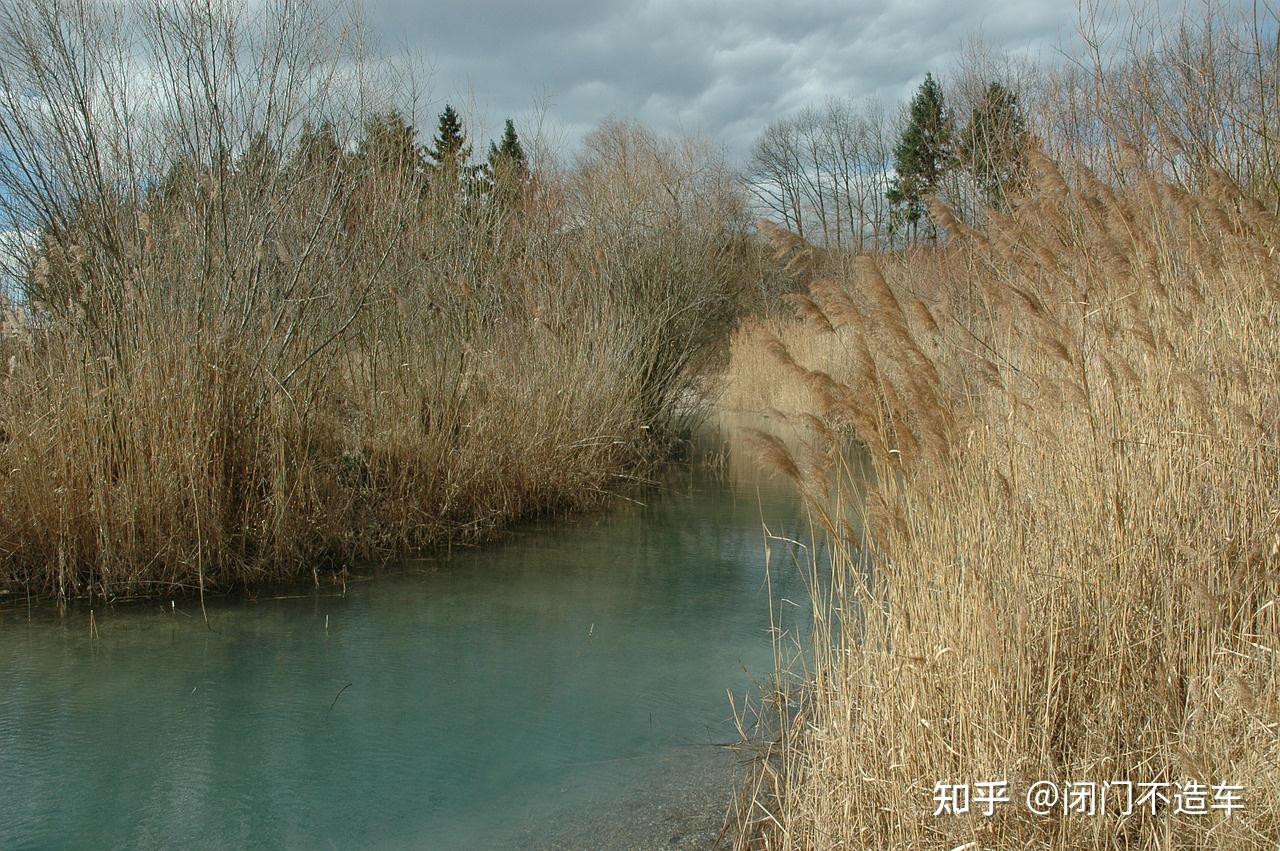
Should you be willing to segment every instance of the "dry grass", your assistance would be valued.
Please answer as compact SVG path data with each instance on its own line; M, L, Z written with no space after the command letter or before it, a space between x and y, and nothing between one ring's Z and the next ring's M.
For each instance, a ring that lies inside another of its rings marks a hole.
M809 370L839 371L845 362L844 348L834 335L814 335L805 324L778 317L745 320L731 335L729 344L731 368L724 377L720 404L730 410L780 413L788 417L816 409L819 400L804 383L793 381L789 358Z
M0 127L10 145L0 165L0 210L31 239L6 241L6 269L19 283L22 326L6 337L0 391L0 587L58 596L127 595L226 588L449 542L478 540L517 517L594 505L634 481L667 450L687 411L691 363L733 308L743 227L740 192L705 146L667 141L634 126L611 124L592 136L577 162L561 164L548 154L513 190L486 199L458 173L430 168L384 115L399 94L342 75L362 66L336 16L309 3L117 5L42 0L0 4ZM188 69L152 78L130 70L140 55L154 67Z
M854 435L872 455L876 475L868 498L846 513L830 511L829 495L812 501L817 531L833 549L832 588L814 595L816 644L794 691L778 695L779 740L762 763L739 827L742 848L1274 848L1280 845L1280 453L1280 260L1274 257L1280 226L1220 177L1213 192L1194 196L1148 177L1119 192L1041 158L1032 197L979 234L953 221L954 249L921 272L902 262L885 278L870 260L849 283L817 281L801 314L810 337L847 340L847 360L818 374L807 358L833 344L809 342L784 352L798 328L762 345L774 358L771 375L786 375L819 403L809 412L839 434ZM1152 812L1033 816L1021 801L1036 780L1243 784L1245 811L1186 816L1163 804ZM1007 780L1012 801L994 815L934 816L934 784ZM786 459L775 463L813 494L826 492L820 480ZM824 471L837 491L855 492L851 474L838 466ZM734 371L756 370L752 354L735 360ZM927 284L931 300L911 295L915 282Z

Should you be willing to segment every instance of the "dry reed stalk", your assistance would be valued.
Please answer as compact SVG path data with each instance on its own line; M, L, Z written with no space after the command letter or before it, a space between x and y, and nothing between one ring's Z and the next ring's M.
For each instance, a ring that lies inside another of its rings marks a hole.
M490 534L520 516L596 505L661 457L696 405L689 380L721 327L737 311L747 267L760 261L743 247L748 219L730 172L705 145L668 140L633 125L608 123L589 136L572 166L547 156L501 197L426 164L402 112L403 93L351 70L369 67L340 15L310 4L144 4L136 15L93 0L0 2L0 129L8 141L0 169L0 212L33 240L6 245L5 266L21 281L26 333L3 340L14 367L0 377L0 501L0 586L61 596L211 591ZM188 71L140 80L133 62ZM112 120L82 121L84 104Z
M1276 485L1280 306L1268 288L1278 261L1256 245L1280 236L1280 228L1219 187L1216 199L1168 191L1156 180L1113 191L1091 177L1074 183L1041 161L1035 203L995 223L986 241L958 231L941 300L972 310L904 323L885 297L916 289L910 261L869 284L879 326L857 325L861 337L899 340L896 352L876 351L877 384L847 383L865 411L858 436L873 452L876 485L869 500L849 508L849 523L866 527L866 537L830 536L834 600L816 595L812 667L795 679L778 724L781 748L757 764L759 796L741 810L739 848L849 847L1274 848L1280 841L1280 602L1280 504ZM1187 814L1164 802L1154 812L1032 815L1021 797L1037 781L1085 781L1241 784L1245 803L1241 811ZM935 784L1006 780L1011 800L994 815L935 815ZM1062 223L1037 243L1053 255L1032 266L1021 262L1024 219ZM775 330L800 364L819 336L798 326ZM859 372L852 340L824 364L834 377ZM909 451L908 434L945 442L945 454ZM936 378L908 370L924 350L936 351ZM844 298L829 281L815 297L827 314ZM752 364L736 358L729 371L736 382ZM816 408L808 412L838 431L838 424ZM965 378L976 369L988 378L976 387ZM859 484L837 473L836 490ZM876 443L908 451L875 452Z

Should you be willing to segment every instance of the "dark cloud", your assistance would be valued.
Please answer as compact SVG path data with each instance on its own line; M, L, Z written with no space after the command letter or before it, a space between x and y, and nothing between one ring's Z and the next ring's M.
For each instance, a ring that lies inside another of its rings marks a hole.
M550 116L570 144L606 116L635 118L660 130L702 133L723 143L730 156L741 157L767 122L828 98L877 96L890 103L908 94L928 70L944 70L968 34L979 32L990 46L1015 52L1047 52L1073 32L1076 4L1050 0L1011 3L1006 0L897 0L889 3L746 0L543 2L414 3L409 0L368 0L366 12L385 45L394 50L406 48L425 55L434 67L433 92L439 100L474 98L486 126L479 135L492 134L507 114L529 121L531 107L548 96Z

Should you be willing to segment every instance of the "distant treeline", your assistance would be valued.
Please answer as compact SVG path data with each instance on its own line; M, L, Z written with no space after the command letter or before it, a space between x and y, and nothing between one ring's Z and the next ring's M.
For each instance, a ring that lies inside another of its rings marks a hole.
M1127 9L1114 21L1094 7L1082 18L1078 52L1044 64L999 53L978 41L969 42L941 80L928 73L911 100L890 109L876 101L833 100L820 106L810 105L767 126L752 148L745 179L762 213L813 243L863 250L889 249L938 236L925 200L936 195L970 223L980 223L988 210L1004 210L1027 186L1027 152L1031 147L1085 167L1109 181L1122 185L1134 163L1192 190L1206 189L1214 172L1221 172L1274 210L1280 195L1280 118L1275 99L1280 70L1277 40L1258 35L1276 26L1273 14L1258 8L1248 13L1223 2L1205 3L1196 14L1165 22L1154 9ZM1124 38L1106 38L1107 32L1124 32Z

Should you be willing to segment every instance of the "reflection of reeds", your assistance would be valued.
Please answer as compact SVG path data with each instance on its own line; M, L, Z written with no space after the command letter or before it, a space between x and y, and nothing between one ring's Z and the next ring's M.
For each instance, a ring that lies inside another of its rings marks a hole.
M1037 157L1031 199L975 234L939 208L937 219L954 224L950 248L875 267L866 259L849 283L816 282L796 324L774 323L769 340L744 330L735 339L730 381L742 388L786 380L782 398L867 446L876 472L866 500L848 500L843 518L826 504L811 512L834 557L832 598L816 598L812 668L775 708L781 736L758 766L739 816L741 848L1080 847L1275 847L1280 840L1280 498L1277 494L1280 346L1274 246L1280 227L1220 181L1212 193L1192 194L1147 179L1122 192ZM1188 816L1163 805L1155 814L1033 817L1018 801L1030 783L1040 780L1242 783L1247 803L1244 812ZM1013 802L994 816L933 816L933 784L1007 780ZM817 492L805 468L766 443L762 459ZM842 533L841 519L865 520L867 534L856 541ZM856 484L839 468L827 470L838 491Z

